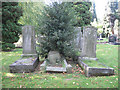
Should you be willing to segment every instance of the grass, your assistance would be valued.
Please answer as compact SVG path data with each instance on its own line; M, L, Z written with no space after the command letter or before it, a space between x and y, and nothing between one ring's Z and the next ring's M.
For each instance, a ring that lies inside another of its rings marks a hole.
M101 38L104 40L97 40L97 42L108 42L108 38Z
M98 44L97 47L97 57L99 60L99 61L108 66L115 69L115 75L111 76L90 77L90 78L85 77L84 73L77 64L72 64L73 68L72 70L73 72L72 74L62 73L46 73L39 71L41 70L36 71L33 73L10 73L9 70L9 65L20 58L22 53L22 49L15 49L14 51L10 52L2 52L2 87L5 88L117 88L118 86L118 46L114 45L102 44Z
M81 60L90 67L103 68L108 68L100 63L100 62L92 60Z

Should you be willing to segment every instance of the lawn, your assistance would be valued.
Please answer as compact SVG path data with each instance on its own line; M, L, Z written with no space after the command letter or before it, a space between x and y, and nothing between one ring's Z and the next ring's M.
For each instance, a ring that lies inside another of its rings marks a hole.
M9 65L13 63L15 61L19 59L22 53L22 49L18 48L10 52L2 52L2 88L117 88L118 86L118 47L117 45L101 44L97 44L97 58L100 60L98 61L110 67L115 69L115 75L111 76L107 76L93 77L87 78L89 77L85 77L84 73L77 64L72 64L73 68L72 70L73 72L72 74L62 73L46 73L39 71L41 70L36 71L33 73L10 73L9 70Z
M109 41L108 38L101 38L104 40L97 40L97 42L108 42Z

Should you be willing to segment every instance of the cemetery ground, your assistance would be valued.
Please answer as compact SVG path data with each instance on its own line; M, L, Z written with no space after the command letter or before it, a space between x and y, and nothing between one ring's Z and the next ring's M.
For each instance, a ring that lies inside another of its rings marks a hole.
M112 68L114 68L115 72L115 75L110 76L106 76L90 77L86 77L84 74L84 73L78 65L79 64L71 64L73 67L72 71L74 72L70 74L64 73L48 73L42 72L39 70L39 66L38 68L35 72L31 73L10 73L9 69L9 65L11 64L20 58L22 53L22 49L21 48L17 48L14 50L10 52L2 52L2 88L117 88L118 86L118 45L102 44L97 44L97 49L96 54L97 52L97 58L100 60L98 61Z

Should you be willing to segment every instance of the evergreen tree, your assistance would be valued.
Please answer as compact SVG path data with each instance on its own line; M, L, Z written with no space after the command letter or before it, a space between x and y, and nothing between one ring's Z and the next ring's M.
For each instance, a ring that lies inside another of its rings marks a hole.
M90 24L92 18L92 15L90 11L91 3L92 2L74 2L73 5L74 10L75 9L77 17L77 24L74 26L82 27L87 25L91 25Z
M73 47L74 47L73 43L72 42L74 38L75 34L74 28L73 24L75 24L75 17L74 13L75 14L72 8L71 4L67 3L68 2L64 2L60 4L56 3L58 2L53 2L50 6L46 6L44 9L43 13L41 17L42 17L42 19L39 23L40 28L39 31L40 29L40 34L44 37L42 42L41 43L41 54L43 57L47 56L48 52L50 51L54 51L54 50L59 52L61 55L66 56L74 56L75 52Z
M19 7L17 2L3 2L2 5L2 50L10 50L15 48L15 45L13 43L17 42L19 39L19 35L21 32L21 27L18 23L18 21L20 17L21 15L22 17L22 10L20 6Z

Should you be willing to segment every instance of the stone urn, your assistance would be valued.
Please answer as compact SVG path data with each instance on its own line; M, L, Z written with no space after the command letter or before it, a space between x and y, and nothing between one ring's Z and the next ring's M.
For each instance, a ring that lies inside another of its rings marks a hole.
M56 65L58 62L59 64L59 62L61 59L60 53L57 51L50 51L48 54L48 58L49 64L54 65Z

